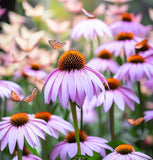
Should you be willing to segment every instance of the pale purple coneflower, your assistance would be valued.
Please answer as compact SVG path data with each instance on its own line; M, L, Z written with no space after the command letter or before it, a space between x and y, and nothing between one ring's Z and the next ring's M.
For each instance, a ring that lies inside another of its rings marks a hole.
M80 144L81 148L81 155L86 155L93 156L93 151L94 151L101 154L101 155L103 158L106 154L105 149L108 149L112 151L112 148L108 145L106 144L108 141L102 138L97 137L93 136L87 136L85 132L83 131L79 131ZM55 160L58 155L60 156L60 160L65 160L68 155L71 159L72 158L77 155L77 145L75 137L75 132L71 132L67 134L64 141L59 142L51 151L50 154L50 160Z
M116 71L117 71L119 67L118 63L114 60L112 59L112 55L110 51L109 53L109 50L104 49L102 50L101 50L98 54L96 58L92 58L87 64L87 66L91 67L92 68L101 73L104 73L102 72L107 71L111 73L116 73Z
M141 24L133 21L133 18L131 14L127 13L123 13L121 17L121 20L119 21L117 21L111 24L110 27L112 31L113 34L116 35L121 32L130 32L139 37L142 36L142 37L146 36L149 31L148 28Z
M139 105L139 100L137 96L134 94L132 90L124 86L121 86L120 81L114 78L108 78L107 81L109 88L109 90L107 86L106 87L106 96L105 100L104 97L103 93L100 93L97 98L97 99L94 96L93 101L89 102L90 105L89 105L91 109L96 106L99 106L101 102L102 105L103 103L103 108L105 113L109 111L113 104L114 103L120 110L124 111L126 104L133 112L134 110L134 102L138 103ZM97 102L95 101L97 100Z
M145 121L149 121L149 120L153 119L153 110L149 110L151 111L145 111L144 114L145 115L144 118Z
M102 50L104 49L108 50L117 57L117 56L121 55L120 54L122 50L126 56L129 57L130 55L134 55L135 53L135 45L138 41L137 42L137 38L135 38L134 34L133 34L129 32L122 32L122 31L117 35L115 40L110 42L107 42L99 46L95 51L96 55L97 54Z
M14 82L6 80L1 80L0 78L0 89L1 93L0 91L0 96L3 100L6 96L6 98L10 98L11 94L10 95L11 91L13 91L20 95L22 90L22 89L19 85Z
M66 135L68 131L74 131L74 129L72 125L71 124L60 117L55 115L52 115L51 113L44 111L43 112L39 112L35 114L35 118L42 119L46 121L47 122L47 126L49 129L51 133L51 137L52 136L57 139L59 137L59 133L57 132L60 132L64 134L65 135Z
M49 75L44 84L43 88L45 88L44 91L45 103L50 104L48 103L52 100L53 104L56 100L58 95L60 101L63 107L65 108L69 100L73 101L74 102L80 106L82 106L85 98L87 96L89 100L91 100L93 96L98 94L101 90L105 92L105 89L103 83L107 83L105 77L91 68L87 66L86 65L86 61L84 57L79 51L74 50L70 50L65 52L61 55L61 56L58 63L58 68L52 71Z
M114 78L117 78L119 80L123 80L121 79L132 82L137 81L139 82L143 77L146 78L151 78L153 75L153 64L149 61L149 57L147 58L146 56L146 58L140 55L134 55L130 56L127 60L127 62L120 67L117 72L114 76Z
M43 160L41 158L31 153L29 149L25 147L23 149L22 156L22 160ZM17 155L11 160L18 160L18 156Z
M103 158L103 160L147 160L152 159L151 157L141 152L135 151L134 147L132 145L128 144L122 144L118 146L117 146L114 151Z
M105 34L112 38L112 35L109 27L106 23L101 20L97 18L96 17L96 16L90 13L89 13L84 9L82 9L82 10L87 17L87 19L83 20L80 22L72 29L71 36L72 39L79 39L82 35L85 39L90 38L92 41L93 39L96 35L101 37L105 36L103 35Z
M0 138L1 146L1 150L2 152L7 145L8 143L10 153L12 154L14 151L16 144L17 144L20 150L23 150L24 144L25 139L29 145L33 148L36 146L40 147L40 142L39 137L43 139L45 139L45 133L47 133L50 135L51 135L50 130L46 127L47 123L45 121L38 119L34 118L33 116L26 113L16 113L9 117L3 117L1 122L0 123Z

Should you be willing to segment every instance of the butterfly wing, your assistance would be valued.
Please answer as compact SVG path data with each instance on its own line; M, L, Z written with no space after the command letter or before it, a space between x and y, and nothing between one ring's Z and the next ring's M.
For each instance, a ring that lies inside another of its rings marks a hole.
M35 88L34 87L30 95L23 98L22 101L26 102L27 103L31 102L32 101L33 101L37 93L37 89Z
M142 40L142 41L137 43L136 45L135 43L135 48L138 49L139 49L145 46L145 44L146 46L148 41L149 40L146 39Z
M48 41L50 45L53 49L58 49L62 47L67 43L65 42L60 42L56 40L50 40Z
M12 100L17 102L21 101L21 99L18 94L13 91L11 91L11 96Z
M140 124L144 119L144 117L140 117L135 120L133 119L128 119L128 121L131 125L136 126Z

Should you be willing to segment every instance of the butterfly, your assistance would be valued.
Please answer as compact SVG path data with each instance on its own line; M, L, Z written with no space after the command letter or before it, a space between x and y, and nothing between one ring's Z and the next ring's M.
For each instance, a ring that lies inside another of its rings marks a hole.
M21 98L18 94L13 91L11 91L11 97L13 101L18 102L22 101L28 103L34 100L35 97L37 93L37 90L35 86L32 90L30 95L25 97L22 99Z
M62 47L67 43L65 42L60 42L56 40L50 40L48 41L50 45L53 49L58 49Z
M140 117L135 120L133 119L129 119L127 120L131 125L136 126L140 124L144 119L144 117Z
M145 39L140 42L136 44L135 43L135 48L138 49L140 49L146 45L147 45L148 40L146 39Z

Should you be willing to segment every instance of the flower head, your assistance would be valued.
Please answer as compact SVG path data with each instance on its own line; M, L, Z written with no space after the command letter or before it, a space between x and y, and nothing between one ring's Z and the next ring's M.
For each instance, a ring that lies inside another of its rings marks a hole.
M29 149L28 151L28 148L24 147L23 150L23 151L22 155L23 153L22 158L24 160L43 160L41 158L31 153ZM17 155L11 160L18 160L18 156Z
M123 160L127 159L125 160L142 160L146 159L144 160L152 159L151 157L143 153L135 151L133 146L129 144L122 144L118 146L117 146L114 151L114 152L111 153L104 157L103 160L119 160L119 159Z
M145 111L144 114L145 114L144 119L145 121L149 121L149 120L153 119L153 110L149 110L151 111Z
M85 132L83 131L79 131L80 142L81 150L81 155L86 155L93 156L93 151L100 153L104 158L105 154L105 149L113 150L112 149L112 148L106 144L104 144L108 141L102 138L91 136L87 136ZM71 132L66 135L65 140L60 142L51 150L50 157L51 160L55 160L58 155L60 155L60 159L63 160L65 160L68 153L68 155L71 159L72 158L77 154L77 145L75 137L75 132Z
M117 62L112 59L112 55L109 51L109 50L104 49L102 50L98 53L98 57L96 58L91 59L87 64L87 66L88 66L94 69L99 72L103 73L104 71L108 71L112 73L114 73L118 70L119 66Z
M149 61L149 57L144 58L143 56L139 55L133 55L131 56L127 59L127 62L120 67L114 77L115 78L119 79L117 80L123 80L121 79L132 81L130 82L139 81L143 78L141 77L144 77L151 78L149 77L153 76L153 69L152 71L153 64Z
M92 41L93 39L96 35L102 37L104 36L104 33L110 37L112 37L111 31L110 30L108 26L101 20L96 18L96 16L92 14L87 12L87 11L84 10L86 9L82 9L82 11L86 14L87 18L88 19L83 20L80 22L72 29L71 36L72 39L77 39L81 37L82 36L87 39L89 37Z
M114 35L115 35L121 32L121 31L126 32L130 32L137 36L141 36L143 37L147 35L148 31L147 27L146 27L139 23L133 21L133 18L131 14L127 13L123 13L121 17L121 20L113 23L110 26L110 27Z
M11 92L12 91L17 92L15 93L20 94L22 90L20 86L14 82L5 80L0 80L0 89L1 91L0 96L3 100L5 98L3 97L10 98Z
M10 117L6 117L2 118L2 122L0 122L0 133L1 151L6 147L7 143L8 144L10 153L12 154L14 151L16 144L17 143L20 150L23 150L24 144L24 138L25 138L29 145L33 148L36 146L40 147L40 141L38 137L45 139L45 132L49 134L51 134L49 130L46 126L46 122L42 120L34 118L26 113L18 113L14 114Z
M60 58L58 64L58 68L52 71L49 75L47 79L44 84L45 90L44 88L45 103L49 103L51 99L54 103L56 100L58 94L58 96L60 101L63 107L66 107L68 100L72 100L70 101L75 102L80 106L82 106L85 98L87 96L91 100L92 96L98 94L100 90L105 91L103 84L103 83L107 81L105 79L102 75L95 71L91 68L86 66L86 61L82 54L79 52L75 50L71 50L64 52Z
M134 46L137 42L137 40L135 38L134 34L133 34L130 32L121 32L116 35L116 40L114 41L108 42L101 45L95 50L95 53L97 54L102 50L104 49L108 50L116 56L120 56L119 55L123 49L125 55L128 57L131 55L135 54L135 46Z
M134 102L139 103L139 100L137 96L128 88L124 86L121 86L120 81L114 78L108 78L107 81L108 85L107 87L107 85L105 85L106 91L106 97L104 100L104 96L102 92L97 96L94 96L90 102L87 98L86 101L85 100L84 105L88 105L89 110L94 108L96 106L101 106L99 105L103 104L103 108L105 113L109 111L113 104L114 102L119 109L123 111L124 110L126 105L133 111L134 111ZM108 86L109 86L109 90L108 87Z
M55 115L50 114L52 113L47 112L43 111L45 112L39 112L35 114L35 118L42 119L46 121L47 122L47 126L49 129L53 137L58 138L59 136L58 131L59 131L66 135L67 133L67 131L73 131L73 128L71 124L60 117Z

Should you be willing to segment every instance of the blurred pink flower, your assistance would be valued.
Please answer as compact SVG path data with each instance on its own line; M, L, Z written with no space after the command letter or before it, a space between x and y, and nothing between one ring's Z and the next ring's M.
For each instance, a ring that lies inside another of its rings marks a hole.
M20 150L23 150L24 144L25 139L32 148L34 148L36 144L36 146L40 147L40 141L38 137L45 139L45 133L51 134L49 130L46 125L46 122L42 120L34 118L26 113L16 113L9 117L3 117L1 122L0 123L0 138L1 146L1 150L2 152L7 145L8 143L10 153L12 154L14 151L16 144L17 143Z
M29 149L28 151L28 148L24 147L23 150L23 154L22 152L23 156L22 154L22 160L43 160L41 158L31 153ZM11 160L18 160L18 156L17 155Z
M1 93L0 91L0 96L3 100L6 96L6 98L10 98L11 94L11 91L13 91L20 95L22 90L20 86L14 82L5 80L0 80L0 87Z
M113 73L117 73L115 72L117 71L119 67L118 63L114 60L112 59L112 55L110 51L109 53L109 50L104 49L100 51L97 56L99 57L95 58L94 58L90 60L87 64L87 66L88 66L94 69L99 72L104 73L102 72L106 71Z
M92 41L93 39L96 35L102 37L105 35L103 34L109 35L107 36L112 37L112 35L109 27L101 20L96 18L95 15L88 13L87 15L86 13L87 19L83 20L80 22L72 29L71 36L72 39L78 39L82 36L87 39L89 37ZM84 13L88 12L86 11L83 9L82 9Z
M129 144L122 144L118 146L117 146L114 151L103 158L103 160L142 160L146 159L144 160L152 159L151 157L143 153L135 151L133 146Z
M93 95L97 95L100 91L100 90L105 91L105 89L103 85L104 82L106 82L105 77L91 68L87 66L86 65L86 61L83 55L79 52L75 50L71 50L64 52L61 56L58 63L58 68L52 71L45 82L43 87L45 88L44 91L45 103L47 103L48 104L52 99L53 103L56 101L58 95L60 101L63 107L65 108L67 104L69 99L73 101L71 102L75 102L80 106L82 106L85 98L86 96L90 99L91 99Z
M93 156L93 151L94 151L101 154L104 157L106 153L105 154L105 149L108 149L112 151L112 148L106 144L104 144L108 141L102 138L91 136L87 136L84 131L79 131L80 142L81 150L81 155L86 155ZM51 151L50 154L50 160L55 160L58 155L60 155L60 160L65 160L68 153L68 155L71 159L72 158L77 154L77 145L75 137L75 132L71 132L67 134L64 141L59 142Z
M127 62L120 67L117 72L114 76L114 78L117 78L119 80L123 80L121 79L128 81L134 82L136 79L136 81L140 81L143 77L147 78L151 78L153 75L153 65L150 61L150 59L146 57L145 59L143 56L137 55L133 55L131 56L127 59Z
M117 57L121 53L122 49L124 53L128 58L131 55L135 54L135 46L134 46L137 42L137 41L133 34L129 32L121 32L116 36L116 40L114 41L108 42L101 45L95 50L95 53L98 54L101 50L105 49L110 51L112 53Z
M151 111L145 111L144 114L144 119L145 121L149 121L149 120L153 119L153 110L149 110Z
M6 9L4 8L0 8L0 17L5 13Z
M50 114L52 113L47 112L43 111L45 112L39 112L34 115L35 117L36 118L45 120L47 122L47 126L49 129L51 133L51 136L55 137L57 139L59 137L59 133L57 132L60 132L64 134L65 136L68 132L69 131L74 131L73 126L71 124L60 117L55 115Z
M118 3L120 4L121 2L121 4L124 3L131 1L133 0L103 0L107 2Z
M148 31L147 27L146 27L143 25L139 23L134 22L133 19L132 15L128 13L123 13L122 16L121 20L116 22L112 23L110 26L111 29L113 34L115 35L121 32L130 32L137 36L141 36L143 37L147 35Z

